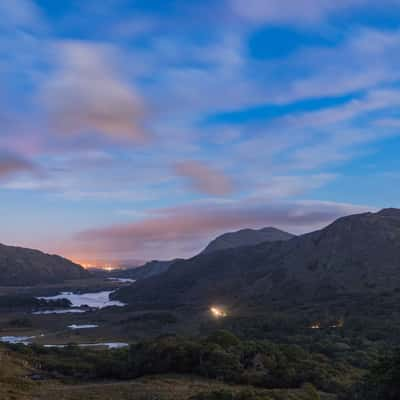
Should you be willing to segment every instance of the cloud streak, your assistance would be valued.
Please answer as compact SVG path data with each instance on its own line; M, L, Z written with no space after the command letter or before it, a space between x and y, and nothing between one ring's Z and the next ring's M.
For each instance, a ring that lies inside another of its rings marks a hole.
M340 0L336 1L326 0L299 0L295 1L287 0L230 0L231 6L236 15L252 22L276 24L293 24L298 25L317 24L322 22L330 16L350 10L365 6L374 6L374 2L370 0ZM391 4L395 5L395 2L391 0L383 0L382 3Z
M203 162L192 160L187 160L174 164L174 170L177 175L186 179L192 188L201 193L216 196L225 196L233 193L233 185L230 179L220 171L212 168Z
M0 179L3 179L11 177L20 173L29 172L31 173L37 170L36 166L32 163L15 155L7 154L0 154Z
M171 257L194 254L213 236L228 230L273 225L296 232L313 229L344 213L360 210L357 206L295 201L304 198L312 198L381 204L377 194L386 185L383 179L375 190L349 192L341 186L346 177L361 170L357 188L369 180L367 164L398 170L396 157L381 163L386 145L394 149L398 139L400 31L384 21L388 14L397 16L399 0L337 0L228 0L217 3L207 0L198 4L176 2L166 9L141 6L141 2L87 0L71 7L56 8L35 0L3 0L0 5L0 85L2 89L0 96L0 177L3 196L13 199L4 233L5 238L18 234L37 241L39 229L58 233L61 219L64 231L55 235L54 242L85 229L70 246L95 253L128 254L128 258ZM32 216L46 223L31 223L35 234L25 226ZM42 206L56 200L57 210ZM103 229L86 229L101 224ZM373 22L365 18L373 14Z
M134 257L143 259L160 258L167 258L179 256L190 256L201 250L213 237L227 231L239 229L244 227L257 228L268 226L275 226L296 233L313 230L331 222L338 217L348 214L366 211L368 207L346 204L312 201L282 202L283 203L266 202L259 198L236 201L226 201L220 203L208 202L179 207L156 210L153 216L135 222L94 229L86 230L76 235L75 239L85 246L86 250L95 253L116 254L122 257Z
M21 28L21 27L26 28L39 27L37 26L43 25L43 21L41 17L40 12L38 8L35 3L29 0L3 0L0 4L0 14L3 16L0 22L0 26L16 27Z
M48 111L51 127L56 133L62 133L66 135L76 135L88 133L95 133L102 134L110 138L142 142L146 137L143 125L145 113L145 109L142 99L131 85L119 76L114 65L110 60L116 60L118 54L113 47L81 41L57 42L53 47L56 58L56 70L45 83L41 89L40 98L42 103Z

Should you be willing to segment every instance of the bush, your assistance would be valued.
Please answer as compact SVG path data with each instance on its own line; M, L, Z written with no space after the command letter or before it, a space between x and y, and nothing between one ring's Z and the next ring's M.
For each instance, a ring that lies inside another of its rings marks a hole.
M396 350L393 354L388 355L375 365L362 381L362 383L356 386L351 394L349 394L349 399L362 400L396 400L400 399L400 350Z
M16 318L9 321L8 325L13 327L20 328L29 328L33 326L32 320L28 318L24 317L20 318Z
M240 340L234 335L230 332L225 330L219 330L209 336L206 340L208 342L217 344L220 346L225 349L229 349L231 347L237 346L240 344Z
M309 383L305 383L302 388L305 393L307 396L307 400L320 400L320 396L315 386Z
M214 391L201 393L196 395L191 398L191 400L272 400L272 398L267 395L261 395L254 392L250 390L246 390L238 392L234 392L227 390L220 390L218 391Z
M32 364L56 377L71 378L82 380L109 379L130 379L152 374L165 374L169 373L196 374L207 378L216 379L232 383L253 385L269 389L297 389L305 385L299 393L304 393L305 399L318 400L318 393L315 388L332 393L344 391L351 383L353 369L346 363L336 361L320 354L308 352L297 345L279 345L264 341L242 341L228 331L218 331L204 339L189 339L172 336L139 342L126 349L110 350L86 349L72 345L65 348L46 348L35 345L31 346L13 345L14 349L30 360Z

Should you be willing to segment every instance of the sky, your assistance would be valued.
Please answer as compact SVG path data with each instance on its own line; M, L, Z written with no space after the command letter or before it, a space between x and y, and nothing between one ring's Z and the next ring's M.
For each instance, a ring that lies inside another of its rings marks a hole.
M218 234L242 228L277 227L297 234L321 228L342 215L400 206L400 0L156 0L0 0L0 213L1 219L0 242L61 254L79 262L94 264L193 256Z

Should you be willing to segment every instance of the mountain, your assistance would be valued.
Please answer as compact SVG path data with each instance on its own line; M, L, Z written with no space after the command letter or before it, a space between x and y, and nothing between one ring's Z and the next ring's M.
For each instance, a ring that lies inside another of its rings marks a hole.
M49 255L37 250L8 246L0 244L0 285L14 285L18 286L22 285L27 286L45 283L59 283L66 280L77 279L86 277L90 274L80 266L66 259L56 255Z
M324 229L296 237L290 240L224 250L199 255L189 260L177 262L165 274L139 282L134 289L127 287L117 293L118 298L125 301L146 304L173 305L189 304L194 305L209 305L214 303L231 304L270 304L276 301L298 301L334 299L341 295L357 294L361 295L374 294L391 291L400 291L400 209L386 209L376 213L367 213L340 218Z
M268 242L289 240L295 236L291 234L272 227L267 227L259 230L249 229L238 230L240 231L226 233L217 237L217 238L210 242L208 246L204 249L202 253L205 254L216 251L221 250L238 247L256 245L263 242Z
M178 259L173 259L175 260L163 261L153 260L141 266L127 269L111 273L114 277L127 278L137 280L143 279L158 275L167 271L170 267L172 265L176 262L182 260Z
M201 252L205 254L224 249L231 248L253 245L264 242L269 242L283 240L289 240L295 236L291 234L272 227L269 227L258 230L248 229L244 229L236 232L232 232L224 234L211 241L207 247ZM185 261L181 259L176 259L172 260L166 261L153 260L139 267L122 270L112 274L113 276L138 280L155 276L165 272L174 264L179 261Z

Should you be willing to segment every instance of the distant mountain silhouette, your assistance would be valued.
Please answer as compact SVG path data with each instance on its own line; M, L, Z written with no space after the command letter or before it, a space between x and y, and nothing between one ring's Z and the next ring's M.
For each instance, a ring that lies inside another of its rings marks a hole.
M178 261L182 261L179 259L173 259L175 260L164 261L160 261L156 260L150 261L141 266L122 270L118 271L112 273L113 276L123 278L127 278L136 280L145 279L154 276L158 275L165 272L169 269L171 265Z
M287 240L295 236L293 235L275 228L268 227L259 230L245 229L235 232L226 233L213 240L203 251L204 254L209 253L223 249L254 245L263 242L268 242L282 240ZM175 260L163 261L155 260L148 262L142 266L126 269L112 273L112 275L116 277L127 278L138 280L149 278L164 273L169 270L170 267L177 262L185 260L182 259L173 259Z
M284 240L288 240L294 237L293 235L273 227L267 227L259 230L251 229L245 229L234 232L224 233L209 243L209 245L203 250L203 254L209 253L215 251L238 247L256 245L265 242L270 242Z
M83 278L90 274L80 266L66 259L56 255L49 255L37 250L8 246L0 244L0 285L22 285L26 286L47 283L59 283L66 280Z
M138 283L134 289L127 287L117 293L117 297L126 301L149 304L172 305L184 304L205 305L216 302L231 304L239 302L245 304L269 304L276 300L294 299L299 300L332 299L339 295L354 294L369 294L400 290L400 209L386 209L376 213L367 213L340 218L324 229L296 237L290 240L224 250L199 255L189 260L177 262L164 274Z

